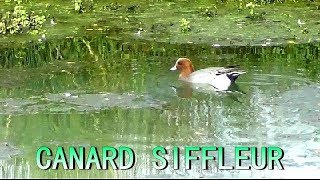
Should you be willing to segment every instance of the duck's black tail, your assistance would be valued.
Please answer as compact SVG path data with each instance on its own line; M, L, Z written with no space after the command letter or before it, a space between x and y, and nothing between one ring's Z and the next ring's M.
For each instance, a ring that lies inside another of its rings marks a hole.
M247 72L240 70L233 70L227 73L227 77L232 81L230 82L235 82L238 77L242 74L244 74Z

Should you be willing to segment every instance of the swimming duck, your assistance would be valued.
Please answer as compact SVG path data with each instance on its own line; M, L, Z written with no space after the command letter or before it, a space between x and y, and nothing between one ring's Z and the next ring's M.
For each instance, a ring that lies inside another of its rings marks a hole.
M57 24L55 21L55 18L53 16L50 21L51 26L53 26Z
M213 86L216 90L221 91L227 91L231 84L235 82L238 77L242 74L246 73L245 71L237 69L235 66L221 67L211 67L195 71L192 63L190 59L186 58L179 58L171 69L169 69L173 71L178 70L180 71L179 80L180 80L191 83L203 84L207 84Z

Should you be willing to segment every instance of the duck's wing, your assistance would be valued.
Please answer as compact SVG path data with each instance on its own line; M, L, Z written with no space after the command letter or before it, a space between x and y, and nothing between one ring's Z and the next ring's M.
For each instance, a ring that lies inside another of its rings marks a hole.
M241 74L247 73L236 66L229 66L227 67L211 67L203 69L198 70L193 73L192 74L192 78L195 79L195 78L199 81L203 78L208 79L208 77L210 77L209 79L211 80L215 79L220 76L223 75L227 76L233 83Z
M208 67L210 68L206 68L195 71L195 73L200 74L212 74L219 73L219 70L223 69L223 67Z
M196 73L215 74L217 76L223 74L227 74L234 73L243 74L246 72L242 70L241 70L236 66L228 66L226 67L212 67L201 69L196 71Z
M218 68L204 68L206 69L201 69L196 71L189 75L188 80L189 82L200 83L211 83L216 79L218 72Z
M238 68L240 67L234 66L229 66L227 67L223 67L217 70L219 72L217 73L225 74L234 73L243 74L246 72L240 69Z
M235 66L227 66L229 67L222 68L217 70L216 76L217 75L219 75L226 74L229 79L233 82L242 74L243 74L247 73L243 70L242 70Z

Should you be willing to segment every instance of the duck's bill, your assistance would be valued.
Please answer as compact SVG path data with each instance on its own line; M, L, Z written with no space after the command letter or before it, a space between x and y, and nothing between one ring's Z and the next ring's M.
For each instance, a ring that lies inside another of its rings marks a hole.
M176 66L174 66L169 70L173 71L177 70Z

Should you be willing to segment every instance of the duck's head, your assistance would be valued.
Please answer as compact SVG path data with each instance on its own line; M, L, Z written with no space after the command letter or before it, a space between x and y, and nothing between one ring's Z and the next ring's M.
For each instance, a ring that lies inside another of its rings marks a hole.
M185 78L190 74L193 72L194 72L194 68L191 61L189 60L191 59L185 58L179 58L176 62L174 66L169 70L173 71L178 70L180 71L180 76L178 77L182 77Z

